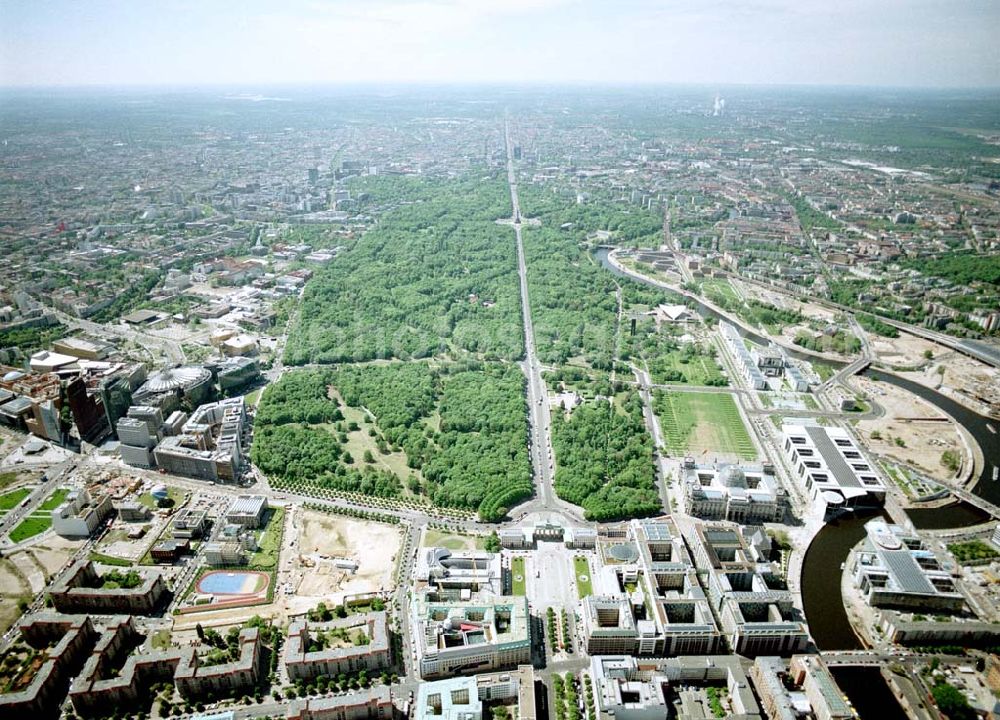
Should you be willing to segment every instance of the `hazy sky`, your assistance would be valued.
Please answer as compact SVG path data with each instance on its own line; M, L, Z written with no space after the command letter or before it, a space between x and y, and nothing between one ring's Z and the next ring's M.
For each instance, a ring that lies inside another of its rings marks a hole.
M353 83L358 82L599 82L782 83L947 86L1000 86L1000 0L272 0L0 0L0 85Z

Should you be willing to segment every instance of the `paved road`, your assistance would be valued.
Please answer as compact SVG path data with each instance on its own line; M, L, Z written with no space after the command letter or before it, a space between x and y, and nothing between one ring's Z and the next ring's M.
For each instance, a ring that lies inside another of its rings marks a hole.
M530 452L536 485L536 495L541 501L540 509L559 512L579 521L579 510L556 497L552 485L555 467L551 439L551 420L546 388L541 373L542 368L536 352L527 280L527 272L521 230L521 218L509 120L505 120L505 137L507 157L507 167L512 206L512 222L516 238L525 349L525 358L520 364L526 377L527 399L529 410L529 428ZM538 507L538 503L531 503L531 507Z
M905 654L901 653L887 654L882 654L872 651L825 651L820 653L825 663L830 667L845 666L861 666L870 665L879 666L889 663L895 663L908 664L930 662L936 659L945 664L970 664L970 657L938 654Z

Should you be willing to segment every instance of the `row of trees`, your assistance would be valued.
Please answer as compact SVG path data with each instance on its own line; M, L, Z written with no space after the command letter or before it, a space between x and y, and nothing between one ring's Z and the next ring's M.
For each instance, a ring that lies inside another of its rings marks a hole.
M254 463L267 475L287 481L300 481L331 490L358 492L371 496L392 497L400 494L402 487L399 478L393 473L370 467L359 469L352 467L353 461L344 451L340 440L325 429L300 424L272 425L258 423L255 430L251 456Z
M494 223L508 205L506 184L491 179L442 182L427 181L430 190L417 203L403 204L388 212L350 249L316 274L304 291L299 321L293 327L286 346L285 359L289 364L350 362L386 358L427 358L457 348L491 359L516 359L523 353L515 247L510 229Z
M554 415L552 421L553 444L558 463L554 484L557 495L563 499L583 507L586 519L602 521L646 515L662 511L662 506L655 485L652 441L644 423L641 400L636 392L630 390L620 402L597 401L587 402L576 408L567 420L560 412Z

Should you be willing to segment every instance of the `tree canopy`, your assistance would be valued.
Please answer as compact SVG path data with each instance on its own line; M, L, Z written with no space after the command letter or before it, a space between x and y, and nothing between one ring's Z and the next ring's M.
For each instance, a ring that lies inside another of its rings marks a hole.
M554 485L558 497L584 507L586 519L601 521L646 515L662 511L662 505L655 484L652 440L644 424L641 400L635 390L623 395L620 404L603 399L587 402L577 407L567 419L560 413L555 413L552 420L553 445L558 463Z
M284 352L287 364L332 363L393 358L405 359L429 357L453 351L465 351L487 359L517 359L523 352L515 245L511 230L494 221L510 212L506 184L495 180L446 181L425 181L430 192L421 193L417 202L402 203L388 212L349 250L344 252L315 275L304 291L299 321L293 326Z

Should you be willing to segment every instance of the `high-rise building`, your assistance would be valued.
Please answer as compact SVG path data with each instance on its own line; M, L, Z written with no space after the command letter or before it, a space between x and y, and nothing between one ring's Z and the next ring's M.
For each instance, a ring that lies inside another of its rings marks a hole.
M82 377L77 377L66 385L66 395L79 436L85 442L92 443L99 439L108 432L109 427L103 404L100 399L96 399L88 393L86 384Z
M100 393L103 407L110 427L114 428L118 420L125 416L132 403L132 389L128 377L123 374L100 383Z

